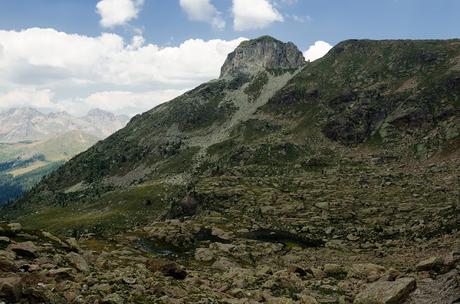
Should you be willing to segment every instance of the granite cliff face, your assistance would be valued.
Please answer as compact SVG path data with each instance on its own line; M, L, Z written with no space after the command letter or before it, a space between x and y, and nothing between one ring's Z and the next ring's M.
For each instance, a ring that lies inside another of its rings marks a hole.
M234 52L230 53L221 70L221 77L231 76L235 76L239 74L256 74L257 72L266 70L281 71L295 70L305 65L306 63L303 55L295 45L291 42L285 43L268 36L264 36L257 39L242 42L238 48Z

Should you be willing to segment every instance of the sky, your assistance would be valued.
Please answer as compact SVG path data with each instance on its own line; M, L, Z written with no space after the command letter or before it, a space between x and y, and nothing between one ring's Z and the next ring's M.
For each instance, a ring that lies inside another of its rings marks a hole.
M92 108L99 108L119 114L133 115L150 109L185 92L204 82L219 77L220 68L228 53L234 50L241 41L264 35L271 35L281 40L294 42L304 54L307 60L313 61L324 55L338 42L348 39L439 39L460 38L460 0L193 0L0 0L0 111L11 107L32 106L48 111L66 111L76 115L82 115Z

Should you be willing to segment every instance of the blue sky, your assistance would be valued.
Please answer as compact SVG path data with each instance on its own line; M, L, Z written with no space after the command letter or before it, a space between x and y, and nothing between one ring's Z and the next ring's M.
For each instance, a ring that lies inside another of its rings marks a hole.
M345 39L356 38L387 39L391 38L432 39L458 38L460 34L460 1L456 0L319 0L278 1L278 10L284 15L294 15L304 19L300 22L286 17L284 22L275 23L264 29L239 32L233 30L232 25L231 0L212 1L217 9L222 12L227 24L225 30L217 30L202 22L190 21L177 0L146 0L137 19L130 22L132 26L143 29L146 40L160 45L177 44L190 38L215 39L213 38L231 39L243 36L250 38L265 34L270 34L280 39L294 41L302 50L317 40L324 40L334 44ZM97 0L0 0L0 29L18 30L33 27L49 27L69 33L75 33L94 36L108 30L99 25L100 17L96 12ZM126 37L132 34L129 28L121 27L110 30Z
M99 107L119 113L134 114L148 109L210 79L218 77L219 69L225 58L242 40L268 34L284 41L293 41L301 51L306 51L306 58L312 60L323 55L334 45L342 40L354 38L387 39L443 39L460 37L460 0L201 0L0 0L0 108L29 105L50 110L66 110L81 115L90 108Z

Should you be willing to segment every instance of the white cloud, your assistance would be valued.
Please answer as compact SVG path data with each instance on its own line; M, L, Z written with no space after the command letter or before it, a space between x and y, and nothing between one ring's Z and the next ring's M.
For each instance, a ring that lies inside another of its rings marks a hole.
M118 91L108 91L95 93L83 99L83 102L87 108L99 108L110 111L121 113L135 114L139 112L139 110L144 111L148 110L160 104L170 100L186 92L186 89L171 89L169 90L161 90L142 92Z
M96 4L96 9L101 18L100 24L104 27L113 27L119 25L123 25L133 19L137 17L142 7L144 0L101 0Z
M31 106L39 108L54 108L55 104L51 101L53 97L53 93L48 89L42 90L38 90L34 88L25 88L23 89L15 89L8 92L4 94L0 94L0 109L7 109L12 107Z
M28 104L44 108L54 107L58 109L64 105L69 112L86 112L90 106L96 106L122 113L126 110L130 113L146 110L181 93L186 89L194 87L219 75L221 67L228 53L234 50L243 38L227 41L218 39L206 41L199 39L190 39L175 47L163 47L145 42L143 36L135 36L128 42L118 35L104 33L95 37L64 33L52 29L33 28L21 31L0 31L2 50L0 58L0 107ZM113 98L110 103L108 96ZM117 97L125 99L119 101ZM102 105L97 105L98 100Z
M280 22L285 21L283 17L273 6L268 0L233 0L233 7L232 9L234 17L234 30L241 31L259 29L265 28L274 22Z
M312 45L310 46L308 50L304 52L304 56L306 60L311 62L316 60L326 55L333 46L328 43L324 41L317 41Z
M189 19L193 21L200 21L210 23L213 27L217 29L224 29L226 24L220 13L212 3L208 0L180 0L180 5L182 9L186 12Z

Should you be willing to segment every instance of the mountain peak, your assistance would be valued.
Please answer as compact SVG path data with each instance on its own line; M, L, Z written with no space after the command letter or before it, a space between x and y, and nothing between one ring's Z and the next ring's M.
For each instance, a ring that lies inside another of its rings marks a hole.
M235 50L235 51L229 54L221 70L221 77L232 76L241 73L252 74L265 69L280 69L285 70L296 69L303 66L305 64L305 60L301 51L291 42L284 43L270 36L263 36L258 38L242 42Z
M43 115L43 113L32 107L28 106L24 106L22 107L18 107L9 109L6 113L9 115L32 115L34 116L39 115Z
M114 116L114 114L110 112L103 110L99 108L94 108L90 110L89 110L87 114L87 116Z

